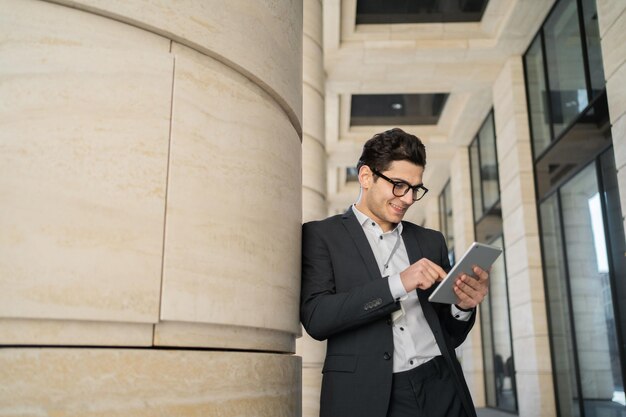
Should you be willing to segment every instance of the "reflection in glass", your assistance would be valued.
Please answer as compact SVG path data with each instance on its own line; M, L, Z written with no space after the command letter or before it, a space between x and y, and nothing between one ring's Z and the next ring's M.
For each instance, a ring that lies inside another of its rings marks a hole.
M555 193L541 204L540 211L542 227L541 232L544 270L549 304L550 337L553 354L553 365L556 384L559 412L560 416L580 417L580 407L577 388L575 362L573 348L574 344L571 329L570 312L568 299L566 278L567 273L563 256L563 243L561 237L561 228L557 195Z
M511 339L506 276L504 256L500 256L493 266L490 275L490 289L489 293L491 314L491 328L493 335L494 357L493 355L496 398L498 408L511 411L516 411L516 382ZM503 247L503 241L501 237L495 240L492 244L499 247Z
M576 2L572 0L561 0L556 6L544 26L544 32L549 83L551 91L551 114L555 137L558 137L571 121L587 106L589 101L587 95L578 16Z
M451 266L455 264L454 247L453 214L451 196L451 187L450 182L448 182L439 196L439 210L440 230L444 236L447 244L449 261Z
M547 98L546 86L544 68L544 62L542 54L541 41L541 36L539 33L536 37L524 58L527 81L527 91L530 115L529 113L535 157L536 159L547 147L550 143L549 115L548 108L549 104Z
M588 60L590 74L592 94L592 99L600 94L604 88L605 82L600 41L598 18L596 6L596 0L582 0L582 10L585 29Z
M621 371L615 365L619 360L615 328L615 323L608 270L606 246L598 246L597 241L605 239L603 226L604 222L602 211L596 205L599 200L595 164L591 164L561 188L562 214L573 318L585 416L607 415L626 416L626 410L623 405L613 401L616 392L623 392ZM598 259L596 249L604 251ZM594 228L594 224L601 225Z
M470 152L471 177L474 214L474 220L478 220L482 217L484 210L483 210L481 186L480 171L480 161L478 147L478 139L475 139L470 146L469 150Z
M485 382L486 396L487 405L493 407L497 407L496 382L496 375L494 367L495 363L494 360L493 343L491 327L491 296L489 293L480 305L481 332L482 338L483 355Z
M481 169L480 168L482 183L484 209L487 210L493 206L499 199L498 178L495 133L493 119L493 113L490 113L479 132L479 145Z
M601 155L601 164L602 182L604 189L604 199L606 207L607 228L611 251L611 263L610 267L613 271L615 300L616 315L618 319L617 324L622 335L626 335L626 281L623 277L626 270L626 240L623 225L616 166L613 148ZM625 366L620 363L618 353L612 354L613 381L620 381L621 371ZM626 402L626 396L624 392L624 387L616 385L613 402L621 402L623 406Z

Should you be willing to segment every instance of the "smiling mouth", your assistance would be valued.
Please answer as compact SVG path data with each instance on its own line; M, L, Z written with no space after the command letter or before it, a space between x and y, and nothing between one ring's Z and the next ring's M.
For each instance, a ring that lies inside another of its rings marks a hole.
M389 203L390 205L395 211L404 212L408 209L408 207L400 206L397 205L392 203Z

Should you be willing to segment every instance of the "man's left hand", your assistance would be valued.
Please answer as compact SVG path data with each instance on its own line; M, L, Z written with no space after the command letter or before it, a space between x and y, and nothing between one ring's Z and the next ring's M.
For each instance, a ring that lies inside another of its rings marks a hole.
M460 308L466 310L472 309L482 302L489 290L489 273L476 266L474 266L473 270L476 277L474 277L464 274L458 277L455 283L454 290L459 301L456 305Z

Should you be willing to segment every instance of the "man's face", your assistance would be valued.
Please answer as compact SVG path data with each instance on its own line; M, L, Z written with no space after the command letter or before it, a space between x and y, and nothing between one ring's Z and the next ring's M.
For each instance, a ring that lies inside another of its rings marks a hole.
M407 210L414 203L411 190L403 197L398 197L393 194L393 184L379 177L372 172L369 167L362 167L359 173L359 180L363 189L361 199L356 206L375 221L386 231L390 230L398 223L402 220ZM403 181L414 186L422 183L422 179L424 168L411 162L402 160L404 161L395 161L385 170L380 173L395 181Z

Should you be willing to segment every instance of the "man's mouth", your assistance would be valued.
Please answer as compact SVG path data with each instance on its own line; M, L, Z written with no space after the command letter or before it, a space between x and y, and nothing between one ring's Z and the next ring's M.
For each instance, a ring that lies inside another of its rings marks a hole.
M397 205L393 203L389 203L392 208L395 212L399 214L403 214L408 208L409 207L401 206Z

